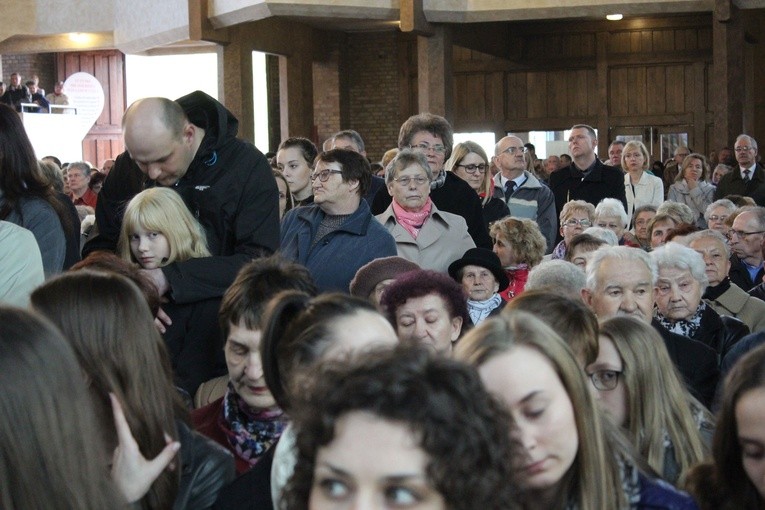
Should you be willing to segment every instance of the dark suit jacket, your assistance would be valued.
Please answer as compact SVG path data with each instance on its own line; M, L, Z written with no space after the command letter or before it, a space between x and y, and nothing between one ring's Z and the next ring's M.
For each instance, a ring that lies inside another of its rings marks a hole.
M717 351L698 341L671 332L661 325L657 320L653 318L652 325L661 335L671 359L682 376L689 391L705 406L710 407L714 397L719 375Z
M606 165L596 159L594 167L586 177L582 178L582 172L572 164L551 174L549 185L555 197L556 210L559 217L564 204L571 200L583 200L596 206L604 198L614 198L621 201L627 212L627 202L624 184L624 174L616 168Z
M718 200L732 194L747 196L753 198L758 206L765 206L765 168L757 162L755 169L754 174L748 183L744 182L741 176L741 169L737 164L733 170L721 178L715 191L714 199Z
M742 262L738 259L736 255L731 255L730 261L731 263L730 269L728 274L731 282L737 285L744 290L748 292L762 282L763 275L765 275L765 270L761 269L760 270L753 281L747 269Z

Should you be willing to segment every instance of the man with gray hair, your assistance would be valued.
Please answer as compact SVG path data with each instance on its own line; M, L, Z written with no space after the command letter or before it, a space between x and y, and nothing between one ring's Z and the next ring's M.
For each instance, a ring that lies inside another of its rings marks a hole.
M69 184L69 196L75 206L79 205L83 205L95 208L97 201L97 194L90 189L89 185L92 168L89 163L82 161L78 161L69 164L67 171L67 175Z
M765 330L765 302L751 296L738 286L730 281L728 274L731 265L730 258L730 250L724 236L715 230L705 230L689 235L686 240L687 246L701 255L705 264L705 270L708 280L708 285L702 297L705 303L722 316L728 316L737 318L745 323L752 332Z
M352 129L346 129L336 133L331 137L330 150L335 148L351 150L360 154L368 159L365 149L365 144L360 134L356 131ZM372 175L371 183L367 192L363 198L367 201L367 203L371 206L375 196L380 189L385 187L385 183L384 179L376 175Z
M585 286L586 277L584 272L574 264L564 260L557 259L544 261L535 267L529 272L524 291L540 289L549 290L576 299L580 299L582 290Z
M736 284L747 292L760 283L765 275L765 266L763 254L763 244L765 244L765 207L750 207L743 210L734 220L731 229L727 231L726 236L733 255L731 259L731 266L728 274L732 282Z
M715 200L720 199L732 194L751 197L759 206L765 206L765 170L762 165L757 162L758 149L756 140L749 135L741 134L736 139L734 147L737 164L732 171L722 177L717 186L714 196Z
M716 351L702 343L671 332L662 326L653 318L654 290L658 277L657 265L646 252L640 249L621 246L614 247L602 247L595 252L587 265L586 285L581 294L584 301L601 321L618 316L628 316L650 324L660 333L671 358L683 377L689 390L705 405L709 406L713 398L719 374Z

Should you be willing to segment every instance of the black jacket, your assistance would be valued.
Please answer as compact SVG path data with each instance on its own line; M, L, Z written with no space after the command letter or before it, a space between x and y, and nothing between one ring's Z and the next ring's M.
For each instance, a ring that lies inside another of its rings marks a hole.
M261 152L250 143L237 139L238 121L223 105L203 92L197 91L177 100L192 123L204 129L205 135L194 159L185 174L173 188L180 194L192 213L204 227L212 256L173 263L162 268L171 286L173 300L184 303L221 296L233 280L241 266L252 258L273 253L279 245L278 190L268 162ZM146 178L126 151L118 157L102 188L96 208L96 223L98 235L86 244L82 255L100 249L115 250L125 206L136 193L158 184Z
M250 470L241 475L221 490L214 508L218 510L273 510L274 506L271 494L271 471L275 449L278 442L275 442Z
M761 164L757 163L753 174L748 183L743 180L741 174L741 168L736 164L732 171L722 177L715 190L714 199L718 200L732 194L752 197L758 206L765 206L765 169Z
M459 215L465 219L470 235L477 247L492 249L492 243L485 225L482 204L476 192L463 180L451 172L447 172L443 186L431 190L430 197L439 210ZM373 216L384 213L392 200L386 186L378 191L371 207Z
M749 329L741 320L731 317L725 316L721 316L713 309L708 305L702 313L700 326L693 338L693 339L701 342L714 349L718 357L718 364L720 364L725 356L729 351L740 339L749 334Z
M671 359L682 376L689 390L701 403L709 408L715 395L715 390L719 376L717 353L710 347L698 341L670 332L655 319L652 319L652 325L661 335Z
M182 470L178 493L173 505L173 510L204 510L212 508L222 488L233 480L235 476L234 458L230 452L213 441L191 430L185 423L177 421L178 440L181 444L180 454Z
M620 200L623 204L626 212L628 209L624 183L624 174L616 168L606 165L596 159L595 164L591 171L583 179L581 170L572 164L551 174L549 181L549 186L555 197L556 210L559 216L565 203L572 200L583 200L596 206L604 198L614 198Z
M736 284L745 291L749 292L762 281L763 275L765 275L765 271L761 267L753 281L748 271L742 262L738 259L736 255L732 254L730 258L731 265L728 275L732 283Z

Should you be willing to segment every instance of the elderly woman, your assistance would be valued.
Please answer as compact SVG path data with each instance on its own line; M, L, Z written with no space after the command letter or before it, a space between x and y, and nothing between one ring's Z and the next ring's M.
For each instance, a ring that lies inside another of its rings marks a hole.
M380 303L383 293L392 282L400 275L421 268L416 264L398 256L378 258L366 264L359 269L349 285L350 295L371 301L378 310L382 311L380 307Z
M444 163L451 156L453 141L453 129L444 117L428 113L422 113L411 117L401 125L398 140L398 150L412 149L425 157L432 174L430 185L431 200L440 210L460 216L465 220L470 235L477 246L491 248L491 242L484 222L481 201L468 184L453 173L444 171ZM380 214L391 204L391 195L380 190L375 197L371 207L373 214Z
M394 327L400 341L427 345L438 353L450 356L453 346L470 323L466 298L461 287L448 276L433 271L419 270L407 273L396 279L386 290L382 297L381 303L388 319Z
M649 167L650 159L647 149L642 142L634 140L626 143L622 152L621 165L625 172L624 181L628 207L627 213L630 218L636 208L645 205L653 205L657 207L663 202L664 188L662 180L658 177L647 173Z
M587 228L593 225L595 214L595 207L591 204L582 200L573 200L565 203L559 215L560 225L560 234L563 238L554 249L551 258L554 259L563 259L566 253L568 244L574 236L580 234Z
M543 260L546 242L537 225L533 220L508 217L494 223L490 230L494 247L493 251L499 258L501 265L505 270L509 281L507 289L500 293L501 297L507 301L519 294L524 290L529 271Z
M752 332L765 330L765 302L749 294L736 284L732 283L728 275L731 265L730 259L731 251L726 239L723 235L716 231L710 229L691 234L686 240L687 245L703 257L706 267L706 274L710 283L702 297L706 303L714 309L720 315L737 318L746 324Z
M735 343L749 332L749 328L740 320L720 315L702 301L702 296L708 284L704 261L701 255L692 249L674 242L670 242L652 252L651 256L658 266L659 275L655 288L656 311L655 316L662 326L673 332L703 343L716 350L719 362Z
M510 212L501 189L496 187L489 168L489 159L481 146L471 141L456 144L451 156L445 165L445 171L453 173L468 183L473 190L477 193L482 202L484 222L487 229L491 223L510 214Z
M498 314L502 309L504 302L498 292L505 289L509 283L507 276L503 270L498 257L494 252L481 248L473 248L465 253L462 258L452 263L449 267L449 275L462 285L463 289L468 296L468 311L473 325L477 325L490 316Z
M645 205L635 208L633 215L632 222L633 228L633 233L637 241L644 250L650 251L650 236L648 230L648 225L650 221L657 213L657 207L652 205Z
M667 236L671 230L682 223L678 222L674 216L665 213L659 214L657 213L648 223L647 229L650 240L650 248L655 249L665 244Z
M404 148L386 168L386 180L388 192L393 199L388 209L376 217L393 236L396 242L398 255L417 264L424 269L446 272L449 264L460 257L465 251L475 246L464 219L460 216L439 210L430 198L433 173L424 154Z
M713 201L715 186L705 181L709 171L709 166L704 155L693 153L686 157L683 161L675 183L669 188L668 200L673 202L684 203L694 211L694 223L701 228L707 228L707 223L704 216L706 209Z
M619 245L624 245L634 247L640 247L639 241L627 230L629 222L629 217L624 209L623 205L619 200L611 198L604 198L595 209L595 219L594 223L596 227L605 228L611 230L616 236Z
M714 169L710 180L712 185L717 186L721 178L732 170L732 167L723 163L719 163Z
M708 225L709 229L718 231L724 235L730 227L725 224L726 221L729 217L737 208L733 202L727 199L720 199L710 204L706 209L704 213L704 217Z

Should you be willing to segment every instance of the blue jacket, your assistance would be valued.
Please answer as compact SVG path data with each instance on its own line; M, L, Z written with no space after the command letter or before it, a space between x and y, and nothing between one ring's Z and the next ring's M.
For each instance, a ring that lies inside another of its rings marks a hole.
M321 292L334 291L348 292L350 282L359 268L377 258L397 255L396 243L390 233L372 216L369 206L365 200L361 200L358 209L343 223L339 229L327 235L311 248L311 243L325 214L318 205L303 206L289 211L284 217L281 230L281 254L286 258L297 262L307 267Z

